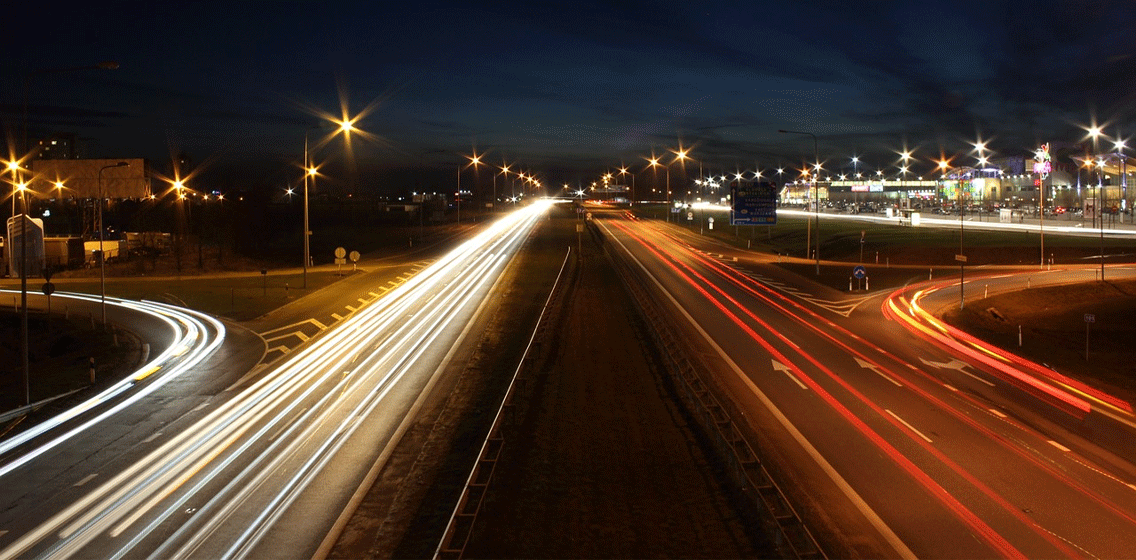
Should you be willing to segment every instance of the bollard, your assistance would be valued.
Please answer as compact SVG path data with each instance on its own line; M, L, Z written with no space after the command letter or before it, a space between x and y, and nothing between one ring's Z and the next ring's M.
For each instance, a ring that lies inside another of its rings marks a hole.
M865 291L870 291L870 277L865 276Z
M849 279L849 292L851 292L853 291L852 284L853 277L850 276Z
M95 384L96 380L96 374L95 359L93 356L89 358L89 379L91 385Z
M929 269L928 279L931 280L932 278L933 269Z
M1032 287L1031 282L1032 279L1031 278L1027 278L1027 289L1031 288Z
M1021 325L1019 325L1018 332L1018 342L1020 348L1022 345L1022 330Z
M879 252L877 251L875 255L875 263L878 264L879 256Z
M987 299L988 297L988 284L986 284L984 290L984 298L982 299Z

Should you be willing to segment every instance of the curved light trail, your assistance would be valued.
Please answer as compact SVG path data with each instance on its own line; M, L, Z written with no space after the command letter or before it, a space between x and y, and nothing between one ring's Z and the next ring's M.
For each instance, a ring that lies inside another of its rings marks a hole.
M0 443L0 455L19 449L23 445L47 433L50 439L18 454L0 465L0 480L5 475L127 408L192 369L223 342L225 335L224 325L218 320L196 311L154 302L139 302L107 297L107 304L151 316L168 326L170 343L167 348L133 373L88 399L7 439ZM99 297L76 293L57 293L52 297L95 303L101 302ZM75 426L67 428L66 424L101 406L113 402L113 405ZM132 388L136 388L127 398L115 400ZM63 427L61 434L50 433Z
M58 558L94 555L109 558L144 555L158 558L213 557L242 558L272 554L258 549L299 501L312 501L311 487L327 484L355 463L347 449L375 449L390 435L384 425L400 422L412 400L425 387L503 269L551 203L541 201L507 215L372 304L362 308L284 360L257 380L117 474L0 549L0 558L27 556Z

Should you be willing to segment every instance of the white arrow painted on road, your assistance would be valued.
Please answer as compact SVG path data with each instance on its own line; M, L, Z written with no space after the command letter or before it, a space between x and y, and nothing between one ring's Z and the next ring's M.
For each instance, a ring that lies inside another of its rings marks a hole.
M879 367L856 356L856 361L861 367L872 371L898 387L902 387L902 384L891 377L880 371Z
M771 359L772 366L775 371L782 371L799 386L803 389L807 390L807 386L802 383L792 372L792 368L774 359Z
M970 365L957 359L952 359L951 361L944 363L931 361L921 357L920 360L926 365L937 368L955 370L981 382L993 388L993 383L979 377L963 369Z

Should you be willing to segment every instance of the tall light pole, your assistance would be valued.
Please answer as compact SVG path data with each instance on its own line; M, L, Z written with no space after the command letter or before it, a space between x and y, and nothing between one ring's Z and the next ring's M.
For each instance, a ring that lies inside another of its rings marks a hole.
M307 289L307 278L310 261L310 239L311 233L309 219L309 182L313 181L318 172L318 168L312 165L309 148L309 129L305 132L304 147L304 160L303 164L304 178L303 235L303 273L302 288ZM356 131L354 124L360 117L349 118L345 115L343 120L330 120L336 125L336 129L331 133L331 137L341 133L348 138L348 146L351 132ZM331 138L327 137L316 148L327 142ZM310 128L319 129L319 125Z
M1104 222L1103 217L1103 181L1101 176L1103 165L1103 161L1098 159L1097 164L1097 173L1098 177L1097 192L1097 198L1094 210L1094 217L1100 221L1100 263L1101 267L1100 274L1100 279L1103 283L1105 270L1104 262L1103 239ZM1088 135L1092 138L1093 144L1093 154L1094 158L1098 157L1098 139L1101 134L1100 127L1093 125L1088 130Z
M817 175L814 179L814 193L815 205L814 212L816 223L816 248L815 252L816 264L816 272L819 277L820 273L820 266L819 251L820 243L819 220L819 169L820 165L817 138L815 134L810 132L795 131L782 129L777 132L788 134L806 135L811 136L814 142L814 164L817 170Z
M476 172L477 166L481 164L480 155L475 153L471 156L463 156L469 160L469 163L463 164L459 164L457 171L457 194L456 198L457 208L457 221L460 225L461 215L460 211L461 191L461 172L465 167L474 166Z
M98 215L99 237L100 269L100 301L102 321L105 330L107 320L105 298L106 293L105 286L105 266L106 258L104 250L104 242L105 226L103 222L103 214L102 210L103 202L102 175L104 170L112 168L125 167L129 166L129 162L121 161L114 164L101 167L98 176Z

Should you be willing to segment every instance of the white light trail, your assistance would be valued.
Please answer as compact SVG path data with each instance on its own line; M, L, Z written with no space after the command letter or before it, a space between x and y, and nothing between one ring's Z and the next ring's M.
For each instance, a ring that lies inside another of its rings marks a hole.
M144 553L158 557L184 557L205 554L248 557L265 534L321 471L337 457L337 453L372 414L403 414L400 409L385 404L390 393L408 383L417 388L425 371L432 372L437 363L422 360L441 345L451 344L453 333L470 315L551 202L538 202L503 217L398 287L314 339L251 385L163 444L1 551L0 558L21 555L34 547L48 545L36 555L59 558L92 553L88 546L101 537L125 536L125 541L98 541L113 558L138 554L134 547L158 534L162 542ZM173 517L191 503L197 510L191 518ZM59 541L40 543L55 533ZM158 528L172 521L180 526Z

